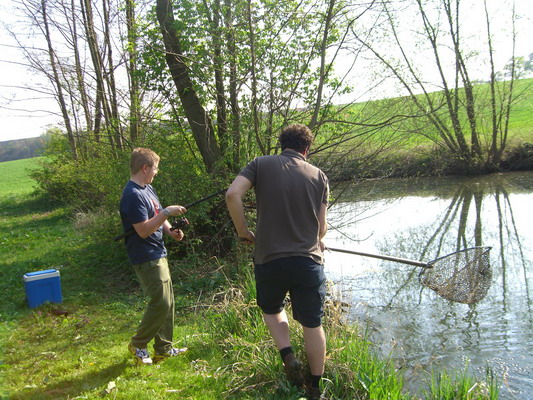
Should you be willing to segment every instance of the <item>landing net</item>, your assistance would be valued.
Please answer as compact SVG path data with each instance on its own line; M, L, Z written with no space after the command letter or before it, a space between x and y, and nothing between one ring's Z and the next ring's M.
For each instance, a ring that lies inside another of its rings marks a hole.
M492 271L490 265L490 256L489 258L490 247L476 247L462 250L437 259L428 263L428 268L424 268L419 275L419 280L421 284L433 290L442 297L451 301L469 304L477 303L485 297L492 281Z

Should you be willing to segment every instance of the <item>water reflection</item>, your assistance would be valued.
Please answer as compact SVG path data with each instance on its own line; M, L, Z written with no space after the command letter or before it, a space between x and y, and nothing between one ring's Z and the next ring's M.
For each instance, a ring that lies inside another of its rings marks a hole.
M329 211L330 230L325 241L329 246L383 254L426 262L468 247L491 246L492 283L485 298L475 306L446 301L417 281L420 268L381 260L332 252L327 252L326 263L329 278L334 280L340 295L352 305L349 317L368 324L384 355L392 354L398 366L406 371L406 377L415 389L431 368L462 369L466 360L475 374L482 375L488 363L502 379L501 398L529 399L533 388L533 360L531 339L533 332L532 302L533 256L533 227L530 210L533 203L533 172L490 175L485 177L395 180L363 183L344 191L342 197Z

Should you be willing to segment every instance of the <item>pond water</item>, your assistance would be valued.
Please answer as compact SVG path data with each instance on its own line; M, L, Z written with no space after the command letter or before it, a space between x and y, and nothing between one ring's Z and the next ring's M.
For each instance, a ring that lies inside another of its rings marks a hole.
M471 305L448 301L420 283L418 277L421 267L379 259L330 251L326 251L326 270L329 279L333 281L335 294L348 304L348 319L365 327L383 357L390 357L405 374L406 386L414 394L426 382L430 371L446 370L452 376L465 370L483 379L488 365L501 383L500 398L527 400L533 399L533 171L463 178L393 179L352 184L341 187L332 187L332 193L340 199L331 206L328 215L329 230L325 240L326 246L427 262L462 249L477 246L491 246L490 263L492 270L491 286L483 300Z

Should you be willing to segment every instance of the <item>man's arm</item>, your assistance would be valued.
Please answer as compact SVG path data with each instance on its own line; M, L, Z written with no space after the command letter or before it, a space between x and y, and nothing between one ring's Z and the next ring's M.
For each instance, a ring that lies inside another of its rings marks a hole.
M327 232L327 216L326 218L327 210L327 205L325 204L321 204L321 207L319 217L319 239L322 240L326 234Z
M241 175L238 175L234 180L226 192L226 203L234 225L237 231L238 237L250 242L255 242L255 236L248 228L244 213L244 206L242 200L246 192L252 187L252 183L248 179Z
M329 186L330 185L326 184L326 191L322 200L323 202L320 209L319 214L319 246L323 252L325 248L325 245L322 240L325 236L327 232L327 200L329 196Z
M327 220L326 216L327 212L327 205L322 203L321 206L319 216L319 245L321 250L324 251L325 247L325 245L322 241L327 232Z

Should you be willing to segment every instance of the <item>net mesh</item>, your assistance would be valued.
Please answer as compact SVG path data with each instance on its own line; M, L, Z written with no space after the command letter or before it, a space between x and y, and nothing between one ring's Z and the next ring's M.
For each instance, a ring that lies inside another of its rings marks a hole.
M420 273L419 278L421 284L431 289L444 298L453 301L461 303L470 304L476 303L484 298L491 284L492 278L492 271L490 265L490 256L489 258L490 247L475 247L456 252L446 256L437 259L428 263L428 268L424 268Z

